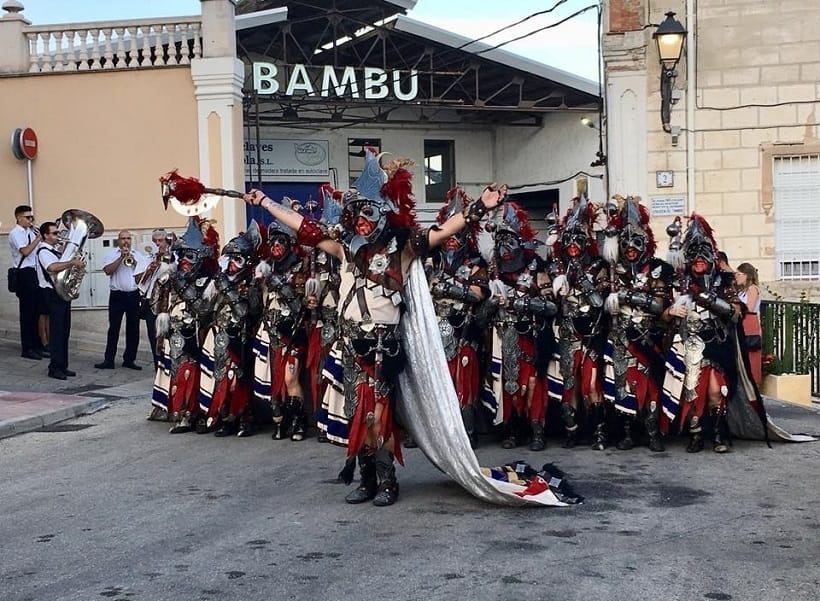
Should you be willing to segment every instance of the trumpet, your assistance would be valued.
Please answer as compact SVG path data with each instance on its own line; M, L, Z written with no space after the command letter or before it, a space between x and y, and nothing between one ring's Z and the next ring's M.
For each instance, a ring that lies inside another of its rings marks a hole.
M132 268L136 267L136 260L131 250L130 244L122 251L123 256L122 263L126 265L127 267Z

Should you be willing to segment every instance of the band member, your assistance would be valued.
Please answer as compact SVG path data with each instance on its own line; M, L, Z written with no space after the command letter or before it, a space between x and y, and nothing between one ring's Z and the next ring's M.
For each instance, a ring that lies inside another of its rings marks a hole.
M222 249L222 269L212 280L205 292L205 297L211 304L208 330L202 347L200 389L200 409L205 414L207 430L215 429L215 435L219 437L235 434L240 438L253 435L253 418L251 398L251 389L253 362L252 351L253 338L261 311L261 284L253 277L258 258L258 250L262 241L258 226L253 220L247 231L231 239Z
M655 256L655 239L649 224L649 213L637 198L616 197L621 206L616 206L608 228L602 254L612 269L612 291L606 301L607 309L612 316L609 337L612 343L612 360L608 367L614 373L615 407L623 419L623 436L615 446L623 451L633 448L635 444L633 429L636 421L643 424L649 439L649 450L657 452L665 450L661 433L666 431L669 419L663 411L661 397L665 372L665 341L667 333L666 324L660 321L660 316L671 304L674 273L672 266Z
M265 292L264 307L255 340L254 393L258 399L271 403L274 426L273 439L289 438L294 441L304 440L307 428L307 413L304 390L301 378L307 354L307 330L311 311L319 306L316 296L306 297L305 288L310 273L309 258L296 243L296 232L277 220L268 226L267 240L270 257L256 268L256 278L264 282Z
M154 246L150 257L138 264L135 270L134 278L140 293L140 318L146 321L146 331L151 349L154 370L160 360L160 356L157 351L156 328L156 315L152 309L151 299L159 273L159 264L172 262L174 258L170 250L170 244L173 240L173 235L169 235L163 228L157 228L152 233L152 242Z
M603 357L607 325L604 310L604 296L608 290L608 266L599 255L597 241L591 225L597 219L595 207L582 195L562 224L554 250L555 259L553 288L560 305L558 324L560 359L560 370L563 381L562 412L566 436L564 446L570 448L576 445L578 426L576 415L580 399L594 429L592 449L603 450L606 446L606 407L604 403L602 380Z
M493 356L500 358L501 371L499 383L502 389L504 430L503 448L513 449L529 436L531 450L538 451L545 449L544 434L548 396L547 369L555 343L552 319L557 311L546 263L536 252L537 241L525 210L514 203L507 203L490 224L494 240L494 253L491 267L494 277L491 283L493 302L498 304L494 319Z
M84 268L84 263L81 257L75 255L68 261L60 261L61 253L55 248L59 238L57 225L53 222L46 222L40 225L40 233L43 241L37 251L37 259L39 266L37 273L40 287L44 289L49 309L50 345L50 362L47 375L53 379L64 380L77 374L68 368L68 344L71 326L71 303L58 295L53 285L57 274L70 268Z
M146 256L132 247L132 234L127 230L121 230L118 235L117 244L103 259L103 271L110 279L110 290L108 308L108 317L109 323L104 360L94 366L98 369L114 369L114 364L123 316L126 322L126 341L122 366L134 370L139 370L143 368L135 363L139 342L139 320L140 296L134 275L137 265L148 260Z
M27 205L19 205L15 210L16 224L9 233L9 245L11 253L11 265L17 269L17 286L15 291L19 304L19 321L21 345L21 357L36 360L42 359L43 346L38 332L39 308L41 297L36 270L36 249L42 240L40 232L35 226L32 208Z
M387 167L390 175L379 165L375 152L368 148L365 152L365 166L354 188L344 195L341 227L332 239L315 222L289 210L254 189L246 197L246 202L261 206L281 222L297 231L297 243L319 247L338 258L341 264L339 321L342 339L345 391L350 421L349 459L343 478L352 478L349 468L354 458L358 458L361 474L360 486L346 497L348 503L361 503L371 500L378 506L392 505L398 499L399 489L393 464L394 456L401 462L401 449L395 438L394 409L396 380L403 363L403 350L398 328L403 304L402 294L411 263L415 258L426 256L429 248L437 246L464 227L468 220L477 221L500 201L501 196L494 186L486 188L480 202L475 203L463 214L456 215L439 227L424 230L417 227L407 161L394 161Z
M478 250L478 222L450 237L432 252L432 272L430 276L430 284L449 369L461 407L462 419L471 444L475 448L477 441L475 433L476 412L478 408L482 369L483 330L476 320L476 308L488 295L489 290L487 264ZM447 197L448 203L438 212L437 223L441 226L451 217L462 212L470 200L460 186L449 191Z
M156 283L157 288L153 297L157 316L157 336L162 339L163 356L156 373L152 403L160 412L165 410L172 424L169 433L180 433L187 432L197 425L197 419L200 415L198 394L199 390L201 347L208 324L202 321L210 312L210 304L204 294L213 276L212 266L216 264L213 255L213 240L206 243L195 218L190 218L186 233L173 244L171 250L176 256L176 263L163 264ZM206 429L204 418L199 428Z

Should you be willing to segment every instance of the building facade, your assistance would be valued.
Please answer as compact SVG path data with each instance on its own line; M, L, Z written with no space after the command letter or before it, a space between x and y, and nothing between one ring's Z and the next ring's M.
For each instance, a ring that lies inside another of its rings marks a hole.
M820 295L820 144L817 125L820 91L820 6L789 0L668 0L664 5L643 0L607 0L605 6L603 53L605 68L608 154L610 159L610 193L639 194L653 212L653 226L658 234L677 214L702 213L714 227L720 248L726 252L733 266L745 261L755 265L767 289L795 300L805 290L815 301ZM669 10L686 29L686 41L673 84L668 132L664 130L661 112L661 65L653 34Z

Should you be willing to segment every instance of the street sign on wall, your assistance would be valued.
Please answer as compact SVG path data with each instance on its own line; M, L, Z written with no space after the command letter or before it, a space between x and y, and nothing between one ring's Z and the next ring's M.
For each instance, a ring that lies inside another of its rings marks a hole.
M667 216L684 215L686 207L686 197L682 196L658 196L650 198L651 204L650 209L652 217L659 216Z

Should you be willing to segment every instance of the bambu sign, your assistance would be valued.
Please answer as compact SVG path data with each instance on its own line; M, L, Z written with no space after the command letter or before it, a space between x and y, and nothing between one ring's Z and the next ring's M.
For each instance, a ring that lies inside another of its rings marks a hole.
M292 65L289 76L280 73L279 67L273 63L256 62L252 64L254 90L261 95L269 95L278 94L286 97L302 95L326 98L331 97L375 100L387 98L392 93L392 97L401 101L412 101L418 96L418 70L401 71L397 70L388 71L380 68L366 67L357 72L352 66L338 68L331 66L316 67L299 64Z

